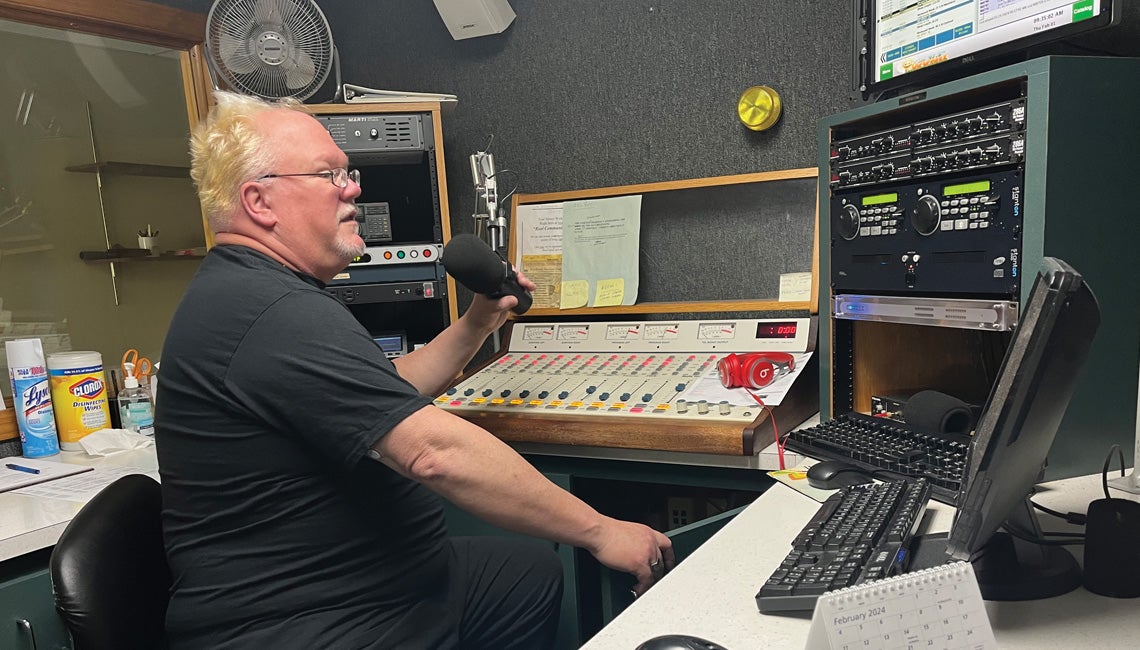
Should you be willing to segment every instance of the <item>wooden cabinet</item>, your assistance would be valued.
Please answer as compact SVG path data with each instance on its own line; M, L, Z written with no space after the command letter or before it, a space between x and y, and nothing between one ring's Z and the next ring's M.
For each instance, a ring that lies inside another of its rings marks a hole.
M451 238L451 232L440 103L427 101L309 105L308 109L347 155L349 166L360 174L360 193L355 202L362 221L360 234L366 245L364 252L328 283L327 290L337 296L372 334L404 336L409 350L428 342L459 318L454 280L445 273L439 255Z

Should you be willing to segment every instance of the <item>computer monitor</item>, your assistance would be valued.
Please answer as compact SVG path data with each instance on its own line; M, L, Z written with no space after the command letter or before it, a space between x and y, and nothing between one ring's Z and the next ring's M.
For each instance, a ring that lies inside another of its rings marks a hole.
M954 560L971 560L985 599L991 600L1027 600L1054 596L1074 589L1081 584L1080 568L1071 554L1059 546L1041 545L1028 540L1043 540L1041 528L1029 499L1080 376L1101 317L1096 298L1079 273L1063 261L1046 256L1037 275L995 383L980 416L969 450L953 523L940 561L930 554L929 540L919 539L912 567ZM919 551L925 543L928 547L925 555Z
M1120 22L1122 0L938 0L919 2L915 0L852 0L855 4L855 33L854 62L859 87L865 99L907 86L923 86L963 75L962 68L989 60L1000 62L1002 55L1011 55L1048 42L1066 38Z
M381 348L387 358L391 359L403 356L408 353L406 334L403 332L384 332L372 334L374 342Z

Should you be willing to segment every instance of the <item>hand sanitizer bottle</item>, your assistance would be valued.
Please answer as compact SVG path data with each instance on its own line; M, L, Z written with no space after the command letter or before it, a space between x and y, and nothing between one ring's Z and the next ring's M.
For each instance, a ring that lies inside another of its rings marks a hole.
M154 436L154 423L153 406L147 389L139 385L138 379L132 375L127 375L124 380L124 389L117 395L117 400L122 428L144 435Z

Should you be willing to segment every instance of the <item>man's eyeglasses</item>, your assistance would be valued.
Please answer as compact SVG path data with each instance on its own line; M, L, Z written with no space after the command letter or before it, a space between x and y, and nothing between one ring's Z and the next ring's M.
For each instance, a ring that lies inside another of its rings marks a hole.
M267 174L257 178L258 181L268 178L295 177L323 177L327 179L335 186L339 188L346 188L349 178L358 185L360 184L360 171L356 169L336 168L328 171L313 173L271 174Z

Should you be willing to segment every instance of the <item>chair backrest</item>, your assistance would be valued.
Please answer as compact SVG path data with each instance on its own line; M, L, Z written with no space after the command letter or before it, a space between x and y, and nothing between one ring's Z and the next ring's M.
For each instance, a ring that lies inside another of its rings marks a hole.
M152 650L164 642L163 630L171 583L162 537L160 485L145 475L127 475L107 486L85 505L65 529L52 552L50 570L56 608L72 636L75 650Z

